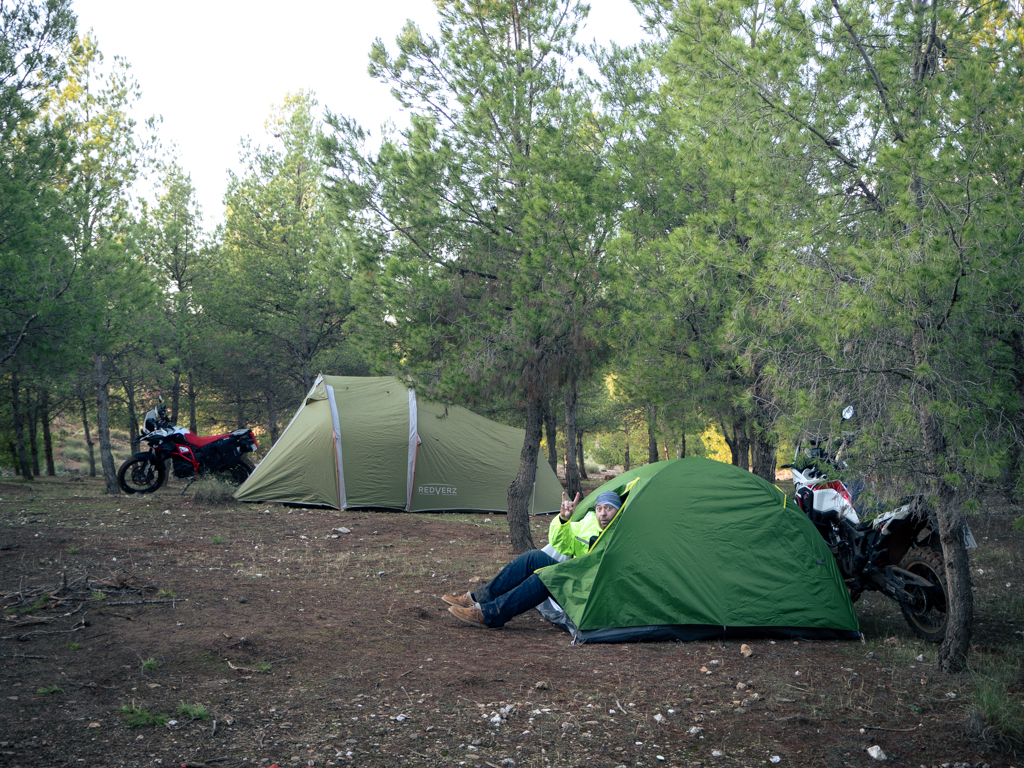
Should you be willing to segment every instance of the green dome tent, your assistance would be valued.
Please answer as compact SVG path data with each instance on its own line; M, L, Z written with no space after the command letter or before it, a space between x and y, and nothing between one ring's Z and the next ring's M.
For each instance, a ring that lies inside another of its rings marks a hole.
M575 520L594 508L598 493L613 490L625 498L622 508L587 554L540 570L538 574L562 610L552 610L550 601L541 606L541 613L570 632L576 642L609 642L663 639L688 640L743 637L859 638L859 625L842 578L826 544L808 518L775 486L738 467L702 458L690 458L647 465L625 473L598 488L576 507Z
M376 507L415 511L459 510L506 511L508 487L517 474L525 431L496 423L462 408L423 400L393 377L337 377L320 375L282 435L234 496L241 501L277 501L335 508ZM547 462L539 457L531 513L558 511L562 488Z

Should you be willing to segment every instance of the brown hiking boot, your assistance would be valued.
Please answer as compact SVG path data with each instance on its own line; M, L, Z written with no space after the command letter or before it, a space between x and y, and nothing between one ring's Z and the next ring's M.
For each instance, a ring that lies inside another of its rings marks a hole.
M483 628L489 628L486 624L481 610L477 604L473 604L471 607L453 606L449 607L449 612L458 619L469 624Z
M442 600L446 603L452 606L456 606L464 608L471 608L477 603L472 597L471 593L468 591L462 594L451 594L442 596Z

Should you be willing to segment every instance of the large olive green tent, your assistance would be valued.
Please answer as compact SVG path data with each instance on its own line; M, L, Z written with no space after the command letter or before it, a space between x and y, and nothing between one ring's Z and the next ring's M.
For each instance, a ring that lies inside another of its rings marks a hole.
M558 605L544 603L540 612L572 633L576 642L607 642L654 639L698 639L767 636L772 637L859 638L859 625L842 578L828 547L809 519L777 487L738 467L698 457L654 463L625 473L597 489L576 507L575 519L593 509L599 492L614 491L625 497L622 508L587 554L537 571Z
M319 376L281 437L234 496L242 501L273 501L324 506L333 508L376 507L415 511L448 510L504 511L507 507L507 491L518 470L525 431L495 423L464 408L425 401L393 377L345 377ZM551 512L559 509L562 487L548 464L539 459L530 512Z

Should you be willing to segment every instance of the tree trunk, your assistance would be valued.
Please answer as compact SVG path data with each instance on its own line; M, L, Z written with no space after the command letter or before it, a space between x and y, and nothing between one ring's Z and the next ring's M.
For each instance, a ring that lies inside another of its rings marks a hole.
M938 653L939 668L946 673L962 672L966 665L973 625L973 597L968 558L964 535L964 520L956 499L956 492L946 479L946 448L940 419L932 410L934 398L931 383L927 381L918 381L915 403L926 468L934 493L939 536L944 558L949 596L946 633ZM915 366L919 371L927 368L926 342L924 329L918 326L913 333L912 340Z
M581 480L589 479L586 472L585 461L583 449L583 432L576 430L576 453L579 473Z
M1022 474L1022 452L1021 447L1022 435L1015 429L1008 451L1008 458L1003 480L1008 502L1012 504L1018 504L1020 499L1019 490Z
M722 435L730 450L731 460L732 465L739 466L739 454L733 429L727 428L724 419L719 420Z
M557 448L557 420L554 412L552 408L550 399L545 399L542 404L543 410L543 416L546 440L548 448L548 462L553 472L557 474L558 457Z
M81 415L84 431L84 435L89 457L89 473L90 477L96 477L96 467L94 449L94 444L91 438L87 412L86 400L81 383L80 381L77 386L78 395L81 406Z
M949 597L946 633L938 653L939 668L945 673L961 672L966 666L973 626L973 596L968 554L965 543L965 523L957 501L955 491L944 479L939 479L940 488L936 498L939 535L944 557Z
M737 429L736 435L739 457L739 467L748 471L751 469L753 448L753 426L746 418Z
M47 475L52 477L56 475L50 421L51 421L49 407L49 390L43 386L40 391L39 399L40 407L40 413L43 435L44 453Z
M271 447L277 442L278 438L277 411L276 408L276 399L275 394L271 389L266 392L268 412L269 431Z
M171 396L171 422L176 425L178 424L179 406L181 383L181 375L179 366L175 366L173 370L173 382Z
M732 466L750 470L751 466L752 441L746 432L749 422L744 416L737 414L733 416L732 427L727 428L722 421L722 434L725 438L725 442L729 447L729 452L732 456ZM728 439L731 431L732 439Z
M99 438L101 463L106 487L106 492L111 495L120 495L120 490L117 479L111 447L109 425L109 376L106 372L102 353L95 353L94 358L97 392L97 430Z
M189 401L189 425L188 429L193 433L197 433L196 401L197 399L194 384L193 372L190 367L187 378L188 386L187 396Z
M659 455L656 434L656 426L657 408L653 405L647 405L647 411L648 433L648 463L653 464L659 461Z
M679 444L677 450L677 458L686 458L686 444L685 431L682 431Z
M20 384L18 375L16 371L11 373L12 403L12 415L16 441L17 460L21 476L27 480L34 480L25 444L23 416L20 401Z
M127 417L130 445L131 452L137 451L140 440L140 431L136 409L135 389L133 376L130 369L128 375L121 380L124 387L127 400L128 419Z
M752 459L752 467L753 473L771 483L775 484L775 475L777 460L777 440L774 434L768 433L761 434L752 429L752 438L750 442Z
M29 451L31 460L33 476L37 477L41 476L37 435L38 431L38 402L31 396L31 390L26 389L26 406L28 426L29 446Z
M522 553L535 548L530 529L530 504L534 491L537 461L539 453L542 428L542 407L538 399L528 397L526 405L526 428L524 442L522 447L518 474L509 487L507 495L507 515L512 547L516 553Z
M236 390L236 428L241 428L244 426L245 412L242 390L240 388Z
M629 425L627 419L624 423L625 444L624 455L624 471L630 471L630 456L629 433Z
M577 493L582 493L579 463L577 455L577 432L576 425L578 413L577 386L573 380L566 385L564 396L565 416L565 433L566 455L565 470L566 492L567 498L574 499Z

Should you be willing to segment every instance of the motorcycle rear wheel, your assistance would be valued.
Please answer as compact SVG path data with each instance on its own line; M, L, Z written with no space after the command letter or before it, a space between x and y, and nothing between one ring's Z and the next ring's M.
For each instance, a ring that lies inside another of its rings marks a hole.
M130 495L137 493L150 493L156 491L166 480L167 469L163 462L153 462L147 457L133 457L122 464L117 475L118 483L123 492Z
M217 471L215 475L220 479L231 484L240 486L249 476L256 469L248 459L242 458L239 463L229 468Z
M920 611L913 611L906 607L901 606L904 618L917 635L929 642L941 642L945 635L948 618L948 590L944 560L940 552L927 548L914 548L909 550L900 564L901 568L921 577L933 585L928 588L908 586L907 591L920 594L922 605Z

